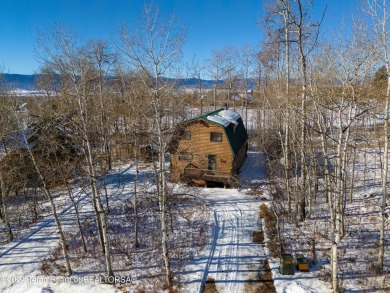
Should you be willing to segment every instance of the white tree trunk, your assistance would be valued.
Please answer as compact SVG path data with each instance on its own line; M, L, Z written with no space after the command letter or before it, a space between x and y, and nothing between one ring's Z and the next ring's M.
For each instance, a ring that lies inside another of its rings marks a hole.
M6 192L3 180L1 176L0 177L0 184L1 200L1 204L2 214L3 220L8 232L9 237L9 241L12 242L14 237L13 234L10 222L9 221L7 204L6 200L7 200Z
M24 137L30 157L32 161L33 165L42 184L42 189L45 194L49 200L50 202L51 207L53 216L57 227L60 238L61 245L64 258L67 275L67 276L71 276L72 275L72 271L68 254L67 250L67 246L65 238L63 231L62 224L58 216L56 207L53 198L49 189L47 186L46 181L35 159L35 157L32 151L29 146L28 141L26 137Z
M159 204L160 210L161 232L161 239L162 251L165 269L166 277L166 283L169 290L171 291L173 286L172 280L173 280L170 262L168 243L168 237L167 230L168 232L167 221L166 209L167 199L167 192L165 172L165 150L163 138L161 116L158 110L156 114L159 148L159 170L158 172L159 176L158 180L159 186Z
M135 135L135 148L134 152L135 160L135 164L136 172L134 182L134 213L135 221L134 219L135 247L137 248L139 247L138 234L138 189L137 191L138 185L138 174L139 170L138 163L139 158L138 153L138 148L139 148L138 144L138 140L137 133Z
M88 139L86 139L86 143L88 159L88 167L92 190L93 195L93 199L96 204L97 212L97 218L101 226L101 236L103 240L104 253L105 257L106 272L106 276L110 277L114 276L112 268L110 252L110 248L107 227L106 214L104 210L100 192L99 193L99 188L97 180L97 175L94 167L92 155L92 149Z
M387 189L388 162L389 135L389 111L390 89L390 64L388 59L386 63L387 75L387 81L386 100L385 109L384 134L385 138L384 147L383 164L381 180L382 190L382 198L380 216L380 234L379 245L378 260L377 264L379 269L383 271L383 262L385 246L384 244L385 240L385 223L386 219L385 214L386 205Z

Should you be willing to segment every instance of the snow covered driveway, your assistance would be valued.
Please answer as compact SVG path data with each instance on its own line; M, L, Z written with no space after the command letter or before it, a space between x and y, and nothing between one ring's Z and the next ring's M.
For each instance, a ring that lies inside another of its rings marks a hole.
M208 246L198 257L194 257L192 264L188 265L183 273L182 280L184 284L183 292L202 292L202 287L208 278L214 280L218 292L247 292L247 286L260 281L256 279L261 266L261 261L266 260L265 253L260 244L253 243L253 231L261 230L261 222L259 221L258 214L260 202L257 196L246 195L245 193L235 189L215 189L204 189L204 198L208 206L214 213L214 226L212 236Z

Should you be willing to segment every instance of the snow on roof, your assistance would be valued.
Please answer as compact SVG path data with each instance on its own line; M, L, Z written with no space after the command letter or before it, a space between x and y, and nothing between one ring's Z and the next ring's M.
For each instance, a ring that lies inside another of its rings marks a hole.
M241 117L239 113L229 110L223 110L219 112L218 115L224 117L225 119L234 120L236 121L237 120Z
M229 110L222 110L222 111L218 113L218 114L227 120L231 123L238 125L238 121L236 121L240 118L240 114Z
M225 126L223 127L227 127L230 123L231 122L226 119L218 115L209 115L211 116L207 116L207 120L218 123L219 124Z
M229 126L231 124L238 125L238 121L241 117L239 113L230 110L220 109L219 109L214 111L207 113L185 120L184 122L192 121L198 119L204 119L218 124L225 127Z
M229 110L223 110L215 114L207 116L206 119L210 121L215 122L226 127L231 123L235 124L236 125L238 124L237 120L241 117L239 113Z

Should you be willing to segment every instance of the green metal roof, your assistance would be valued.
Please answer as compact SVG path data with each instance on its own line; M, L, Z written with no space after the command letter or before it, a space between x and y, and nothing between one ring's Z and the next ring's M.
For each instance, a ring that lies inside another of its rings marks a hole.
M225 125L212 120L208 119L209 116L218 116L218 113L226 109L222 108L217 110L200 115L184 121L182 123L190 122L196 120L202 119L203 120L220 126L223 128L227 138L232 151L236 156L243 145L244 145L248 138L247 132L245 128L241 117L236 120L237 122L235 129L229 125L233 124L232 123L226 126Z
M227 137L228 137L229 143L234 154L236 156L238 152L245 143L247 141L248 137L247 132L244 126L243 122L241 118L237 119L238 124L234 132L234 134L232 128L228 127L224 127L225 132Z

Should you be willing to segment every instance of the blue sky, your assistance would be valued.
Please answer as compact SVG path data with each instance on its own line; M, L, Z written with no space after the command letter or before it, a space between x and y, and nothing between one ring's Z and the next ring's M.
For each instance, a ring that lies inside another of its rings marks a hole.
M120 23L126 22L130 23L138 19L144 2L143 0L6 0L0 0L0 66L8 73L32 74L39 70L39 65L34 56L34 43L38 30L45 30L55 23L61 23L72 26L85 39L111 39ZM184 47L184 56L188 61L195 55L201 60L210 57L211 50L220 49L227 46L239 47L250 43L256 45L260 43L263 37L261 27L256 24L263 13L263 1L259 0L154 0L164 15L175 13L188 27L187 41ZM356 5L356 0L317 0L314 15L318 14L327 6L327 11L323 30L331 31L339 25L343 17L348 20Z

